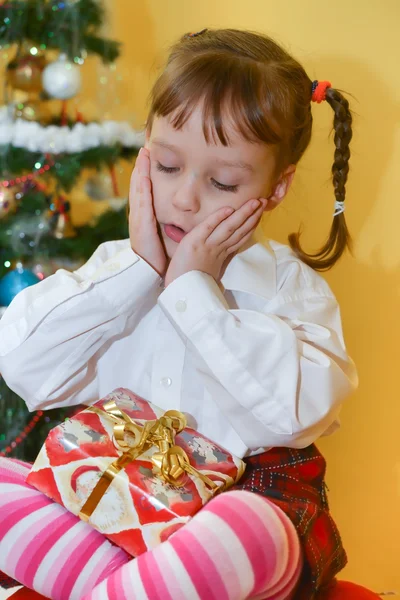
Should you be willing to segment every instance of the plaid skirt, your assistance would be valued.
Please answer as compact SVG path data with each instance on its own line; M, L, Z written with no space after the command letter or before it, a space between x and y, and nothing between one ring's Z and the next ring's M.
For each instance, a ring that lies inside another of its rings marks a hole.
M244 459L248 466L240 482L233 488L250 491L265 496L283 510L295 525L303 550L304 566L298 589L295 596L296 600L310 600L324 596L324 591L347 562L347 557L337 528L330 514L329 509L324 478L327 463L314 444L304 449L296 450L288 448L274 448L267 452Z
M13 579L7 575L0 571L0 588L7 589L14 587L22 585Z

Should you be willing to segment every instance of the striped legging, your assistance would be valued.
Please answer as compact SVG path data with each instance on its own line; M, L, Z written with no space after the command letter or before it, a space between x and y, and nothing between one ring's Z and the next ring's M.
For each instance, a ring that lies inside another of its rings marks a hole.
M245 491L231 491L216 497L187 524L161 545L135 559L131 559L124 551L112 545L97 531L24 482L30 466L18 461L0 458L0 569L26 586L56 600L189 600L233 600L256 599L285 600L291 597L299 577L302 563L298 538L293 524L281 510L265 498Z

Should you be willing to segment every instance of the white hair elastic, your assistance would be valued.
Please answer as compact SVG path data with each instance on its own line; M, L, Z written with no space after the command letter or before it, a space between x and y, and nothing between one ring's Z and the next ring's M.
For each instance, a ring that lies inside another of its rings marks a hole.
M335 207L334 214L333 216L335 217L339 215L345 211L345 209L344 202L336 201L335 202Z

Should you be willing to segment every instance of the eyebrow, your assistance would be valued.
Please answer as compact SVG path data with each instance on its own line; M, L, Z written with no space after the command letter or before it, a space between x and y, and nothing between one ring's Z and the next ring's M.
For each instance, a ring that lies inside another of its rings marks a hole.
M254 171L253 166L249 164L241 161L232 161L216 158L214 162L222 166L240 168L253 172ZM175 152L180 153L179 147L169 144L166 142L159 138L154 138L152 141L153 144L163 147Z

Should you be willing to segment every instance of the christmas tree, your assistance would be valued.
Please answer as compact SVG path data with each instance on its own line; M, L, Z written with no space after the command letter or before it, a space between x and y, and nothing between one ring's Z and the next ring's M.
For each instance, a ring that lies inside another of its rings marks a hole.
M6 0L0 4L0 51L11 57L4 65L4 98L0 110L0 306L6 307L19 291L51 274L60 267L75 268L84 262L103 241L127 237L126 199L118 189L116 168L122 159L133 159L142 142L141 136L128 123L109 120L88 121L71 101L79 95L82 79L82 68L88 55L95 55L105 64L114 64L120 53L120 44L101 35L106 15L100 2L96 0ZM0 376L0 453L33 461L50 428L68 415L64 409L34 414L28 413L24 402L8 388ZM84 188L90 200L103 202L107 207L96 220L77 227L71 219L71 210L74 206L74 191L86 176Z

